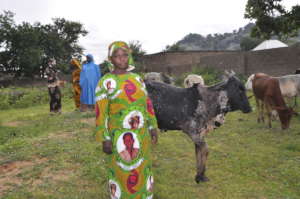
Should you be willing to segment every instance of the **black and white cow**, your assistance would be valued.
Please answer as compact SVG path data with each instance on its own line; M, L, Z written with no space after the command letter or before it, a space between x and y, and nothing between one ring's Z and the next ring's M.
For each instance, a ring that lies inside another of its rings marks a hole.
M181 88L158 82L152 82L146 81L146 87L153 104L158 124L159 129L164 130L181 130L189 136L193 141L195 145L196 158L197 162L197 174L195 178L196 182L207 181L208 179L205 175L206 162L208 154L208 148L204 136L208 130L212 130L209 128L217 115L221 114L225 114L229 111L241 110L244 114L250 112L251 110L244 86L236 76L232 75L228 75L224 81L215 85L207 87L196 83L192 88Z

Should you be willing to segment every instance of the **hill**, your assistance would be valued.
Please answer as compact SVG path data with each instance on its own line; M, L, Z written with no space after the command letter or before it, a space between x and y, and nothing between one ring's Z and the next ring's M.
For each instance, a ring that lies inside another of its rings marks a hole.
M195 33L191 33L187 35L181 40L175 43L181 50L241 50L241 46L240 45L243 40L248 39L249 42L251 30L254 25L253 23L250 23L245 26L233 31L233 32L229 33L219 34L218 33L211 35L213 34L209 34L206 36L204 36L200 34ZM282 41L287 44L290 45L294 44L300 41L300 36L299 36L295 38L290 38L286 41ZM256 39L252 39L252 45L257 46L255 45L259 43L263 40Z

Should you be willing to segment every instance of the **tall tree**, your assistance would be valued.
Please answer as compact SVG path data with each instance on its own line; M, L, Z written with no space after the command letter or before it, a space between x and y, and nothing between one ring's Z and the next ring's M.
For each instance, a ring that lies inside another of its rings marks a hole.
M147 51L143 50L142 45L140 41L129 41L128 46L129 44L129 47L132 51L132 56L134 60L136 65L135 66L137 71L140 71L141 69L141 65L139 65L139 61L142 56L146 54L146 52Z
M129 47L132 51L132 55L134 60L138 60L139 58L140 57L146 54L146 51L142 49L142 45L140 41L129 41L129 44L128 42Z
M171 45L167 45L164 51L167 52L183 51L184 51L184 48L180 46L178 42L176 43L175 43Z
M4 11L4 13L0 15L0 70L4 72L15 74L17 76L23 75L28 76L40 75L41 71L43 71L50 58L55 58L58 64L58 67L63 71L67 71L70 57L78 57L82 52L83 48L77 44L80 36L85 36L87 32L81 23L66 20L62 18L53 19L53 24L49 24L43 25L39 23L31 24L26 22L16 25L13 18L14 14L9 11Z
M252 50L254 48L258 45L264 40L260 39L254 38L247 36L245 38L244 36L241 40L240 45L241 50L246 51Z
M296 36L300 27L300 6L298 5L293 6L290 11L286 10L281 3L282 0L248 0L245 11L245 18L254 19L256 20L255 27L252 29L251 36L265 39L269 39L273 36L277 36L281 39L285 39L291 36Z

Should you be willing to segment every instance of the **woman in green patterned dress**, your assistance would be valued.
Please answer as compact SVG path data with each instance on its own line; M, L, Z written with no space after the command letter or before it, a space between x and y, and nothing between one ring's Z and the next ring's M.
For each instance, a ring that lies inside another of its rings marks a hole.
M109 47L109 54L108 58L114 69L112 72L107 74L100 80L96 89L96 119L97 129L96 140L102 141L104 153L109 154L109 166L108 171L110 195L112 199L153 199L153 186L154 180L152 171L151 150L151 145L157 143L157 124L152 103L147 94L144 82L139 75L129 72L128 69L133 67L133 63L131 51L125 42L118 41L113 43Z

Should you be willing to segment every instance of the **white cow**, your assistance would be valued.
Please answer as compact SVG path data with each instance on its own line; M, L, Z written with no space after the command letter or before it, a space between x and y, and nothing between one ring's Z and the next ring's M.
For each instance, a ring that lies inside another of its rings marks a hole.
M185 88L188 88L193 86L193 85L198 83L202 85L205 85L204 81L202 77L202 76L194 74L191 74L189 75L185 78L183 83Z

